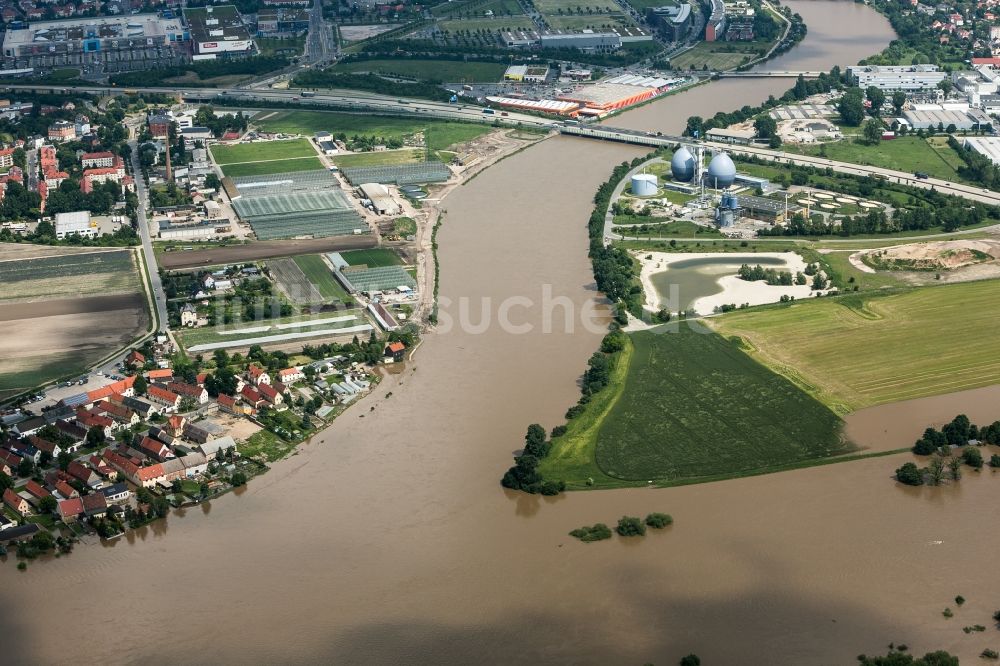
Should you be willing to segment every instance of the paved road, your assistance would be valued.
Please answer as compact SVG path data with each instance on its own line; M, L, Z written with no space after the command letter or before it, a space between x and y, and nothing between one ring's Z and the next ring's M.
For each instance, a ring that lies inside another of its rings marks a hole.
M139 204L137 210L139 232L142 240L143 252L158 318L157 332L164 332L167 326L168 318L166 304L166 300L157 266L146 212L149 200L142 174L136 140L131 140L129 144L131 151L132 168Z

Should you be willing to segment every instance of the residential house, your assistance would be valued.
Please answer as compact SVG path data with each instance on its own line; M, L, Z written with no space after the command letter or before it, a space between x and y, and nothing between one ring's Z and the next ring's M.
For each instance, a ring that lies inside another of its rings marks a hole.
M11 451L22 458L30 459L36 466L40 461L41 451L25 440L10 440L7 445Z
M385 349L384 357L391 358L393 362L400 362L404 360L405 354L405 345L401 342L397 341L389 344Z
M280 405L284 402L283 395L276 389L270 385L266 384L262 384L258 386L258 390L265 400L275 406Z
M106 438L110 438L114 430L118 428L117 424L111 419L88 410L80 409L76 415L76 424L85 429L98 428L102 430Z
M179 408L182 397L171 391L154 384L147 389L147 397L155 403L162 405L165 411L175 411Z
M3 492L3 501L5 505L22 516L28 516L31 510L27 500L16 493L12 489L8 488Z
M13 476L21 462L22 458L8 449L0 449L0 470L10 470L3 472L9 476Z
M248 368L247 373L249 378L254 385L259 386L262 384L271 384L271 378L266 370L255 364L251 364Z
M140 423L141 419L137 414L120 403L106 401L102 401L95 406L96 410L111 418L125 427L129 428Z
M60 420L55 423L56 428L63 434L73 439L73 443L64 443L63 450L68 453L75 453L83 446L87 433L87 431L74 423L69 421Z
M267 404L260 392L251 385L246 385L241 391L241 396L253 409L258 409L262 406Z
M166 432L174 437L181 437L183 434L183 430L187 420L183 415L175 414L168 417L165 429Z
M88 460L89 465L94 469L96 473L104 479L113 482L117 480L118 476L118 472L106 463L100 456L95 454L89 457Z
M53 494L41 485L41 484L31 479L26 485L24 489L36 500L40 500Z
M153 416L159 414L159 409L154 405L149 402L136 398L122 396L120 399L121 404L135 412L139 415L141 420L147 420Z
M188 327L195 327L198 322L198 317L196 309L193 304L187 303L180 308L180 320L181 326Z
M80 493L74 488L64 481L57 481L55 484L55 490L59 498L63 500L68 499L72 499L80 497Z
M122 482L104 488L100 490L108 503L121 503L127 501L131 494L126 483Z
M109 168L115 165L115 155L110 152L97 152L95 153L84 153L81 157L81 163L83 168Z
M128 396L131 397L135 395L134 384L135 380L135 376L130 376L100 388L87 392L87 404L92 404L100 400L110 398L116 395Z
M132 350L125 359L125 363L133 366L140 367L144 365L146 361L145 356L141 353L135 350Z
M75 479L89 487L93 488L101 484L102 480L96 472L77 461L71 461L67 467L66 472Z
M203 405L208 402L208 395L207 390L202 387L180 382L172 382L167 385L168 390L172 391L180 396L190 398L199 404Z
M179 458L184 467L184 473L189 478L197 477L206 473L208 468L208 460L206 454L195 452L183 457Z
M149 436L169 446L173 446L177 444L177 438L170 432L163 428L156 426L152 426L148 432Z
M162 474L162 478L159 482L165 484L169 484L177 479L182 479L186 477L185 467L181 458L175 458L160 464Z
M282 383L288 385L305 379L305 375L301 368L290 367L279 371L278 374L278 380Z
M14 425L11 429L12 433L20 437L25 437L29 435L35 434L40 430L47 425L45 418L39 416L29 418Z
M63 500L58 503L57 514L63 522L71 522L77 520L84 512L84 508L82 498L76 498Z
M95 492L82 498L83 511L86 517L95 517L104 515L108 509L108 504L104 493Z
M162 369L157 369L151 370L146 373L146 376L149 381L170 381L173 377L173 371L169 368Z
M58 444L34 435L30 435L27 439L34 446L44 453L47 453L52 460L56 459L63 450Z
M176 457L174 453L166 445L159 441L148 437L143 437L138 446L139 451L148 457L158 462L163 462Z

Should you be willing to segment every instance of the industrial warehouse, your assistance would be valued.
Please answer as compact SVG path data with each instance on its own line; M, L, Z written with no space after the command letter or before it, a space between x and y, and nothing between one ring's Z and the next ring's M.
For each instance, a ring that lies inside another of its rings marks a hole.
M491 105L515 109L541 112L574 118L603 118L609 114L653 99L686 83L688 79L632 75L627 74L608 79L592 85L582 86L575 90L561 94L557 99L532 99L492 96L486 98Z

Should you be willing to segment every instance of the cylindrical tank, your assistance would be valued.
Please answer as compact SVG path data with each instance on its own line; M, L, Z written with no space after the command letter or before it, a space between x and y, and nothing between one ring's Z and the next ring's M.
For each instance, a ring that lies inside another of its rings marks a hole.
M657 190L657 177L652 174L637 174L632 176L631 181L632 194L636 196L652 196L656 194Z
M671 162L671 172L674 180L681 182L689 182L694 178L696 165L694 157L686 147L682 146L674 153Z
M732 226L735 222L735 211L731 209L720 208L718 218L719 225L724 228Z
M725 153L719 153L714 156L709 164L707 175L707 185L716 189L726 189L734 183L736 175L736 169L735 165L729 156Z
M726 209L735 210L739 208L738 199L736 195L728 193L723 193L721 201L720 207Z

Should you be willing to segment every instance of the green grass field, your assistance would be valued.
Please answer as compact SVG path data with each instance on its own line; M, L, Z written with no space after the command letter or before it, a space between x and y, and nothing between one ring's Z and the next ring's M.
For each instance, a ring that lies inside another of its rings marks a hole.
M716 42L700 42L693 48L670 60L670 65L675 69L693 69L702 70L707 64L708 70L724 70L737 67L749 58L759 57L761 51L766 52L768 45L753 42L735 43L718 41Z
M344 302L349 296L333 276L329 267L319 255L304 255L294 257L293 260L324 298L334 299Z
M263 56L283 55L287 57L295 57L303 54L306 39L305 36L286 38L267 38L257 37L255 40Z
M692 329L686 322L662 334L641 332L630 335L631 346L612 370L612 382L587 408L585 414L570 422L567 434L554 440L553 451L539 466L544 477L564 480L573 488L656 484L669 485L746 475L811 464L830 457L850 453L852 449L841 437L842 421L837 415L786 379L753 360L733 344L715 334Z
M994 280L928 287L895 294L851 295L833 299L817 299L786 306L730 314L713 320L713 327L726 336L741 336L757 358L790 378L840 413L880 404L952 392L995 384L1000 370L1000 329L996 324L995 310L1000 304L1000 293Z
M883 141L875 146L870 146L847 139L835 142L804 147L787 146L788 151L817 156L823 151L828 159L909 172L923 171L935 177L957 182L967 182L957 174L957 168L962 162L958 155L945 142L937 141L932 145L928 139L907 136L888 141Z
M455 144L470 140L491 130L489 126L454 122L433 120L425 118L400 118L382 117L363 114L348 114L332 112L302 111L269 113L265 119L253 123L266 131L293 133L311 135L318 131L328 131L335 134L342 132L350 136L355 134L403 139L423 131L428 148L433 151L444 150Z
M384 165L392 165L423 162L425 157L425 151L421 149L406 148L398 150L359 153L335 157L332 161L340 168L361 167Z
M239 163L309 157L317 155L315 151L310 145L308 139L300 139L237 144L231 145L212 145L211 151L216 163L220 165Z
M361 265L366 265L371 268L385 266L402 265L402 261L398 254L391 250L387 249L377 249L355 250L340 252L341 256L352 266Z
M250 176L303 171L320 170L325 169L321 161L316 157L266 161L262 162L250 162L229 164L222 167L224 174L230 177Z
M334 72L369 72L387 75L395 75L423 80L429 80L451 82L495 82L501 80L506 66L499 63L438 60L400 59L379 59L373 60L352 61L336 65Z

